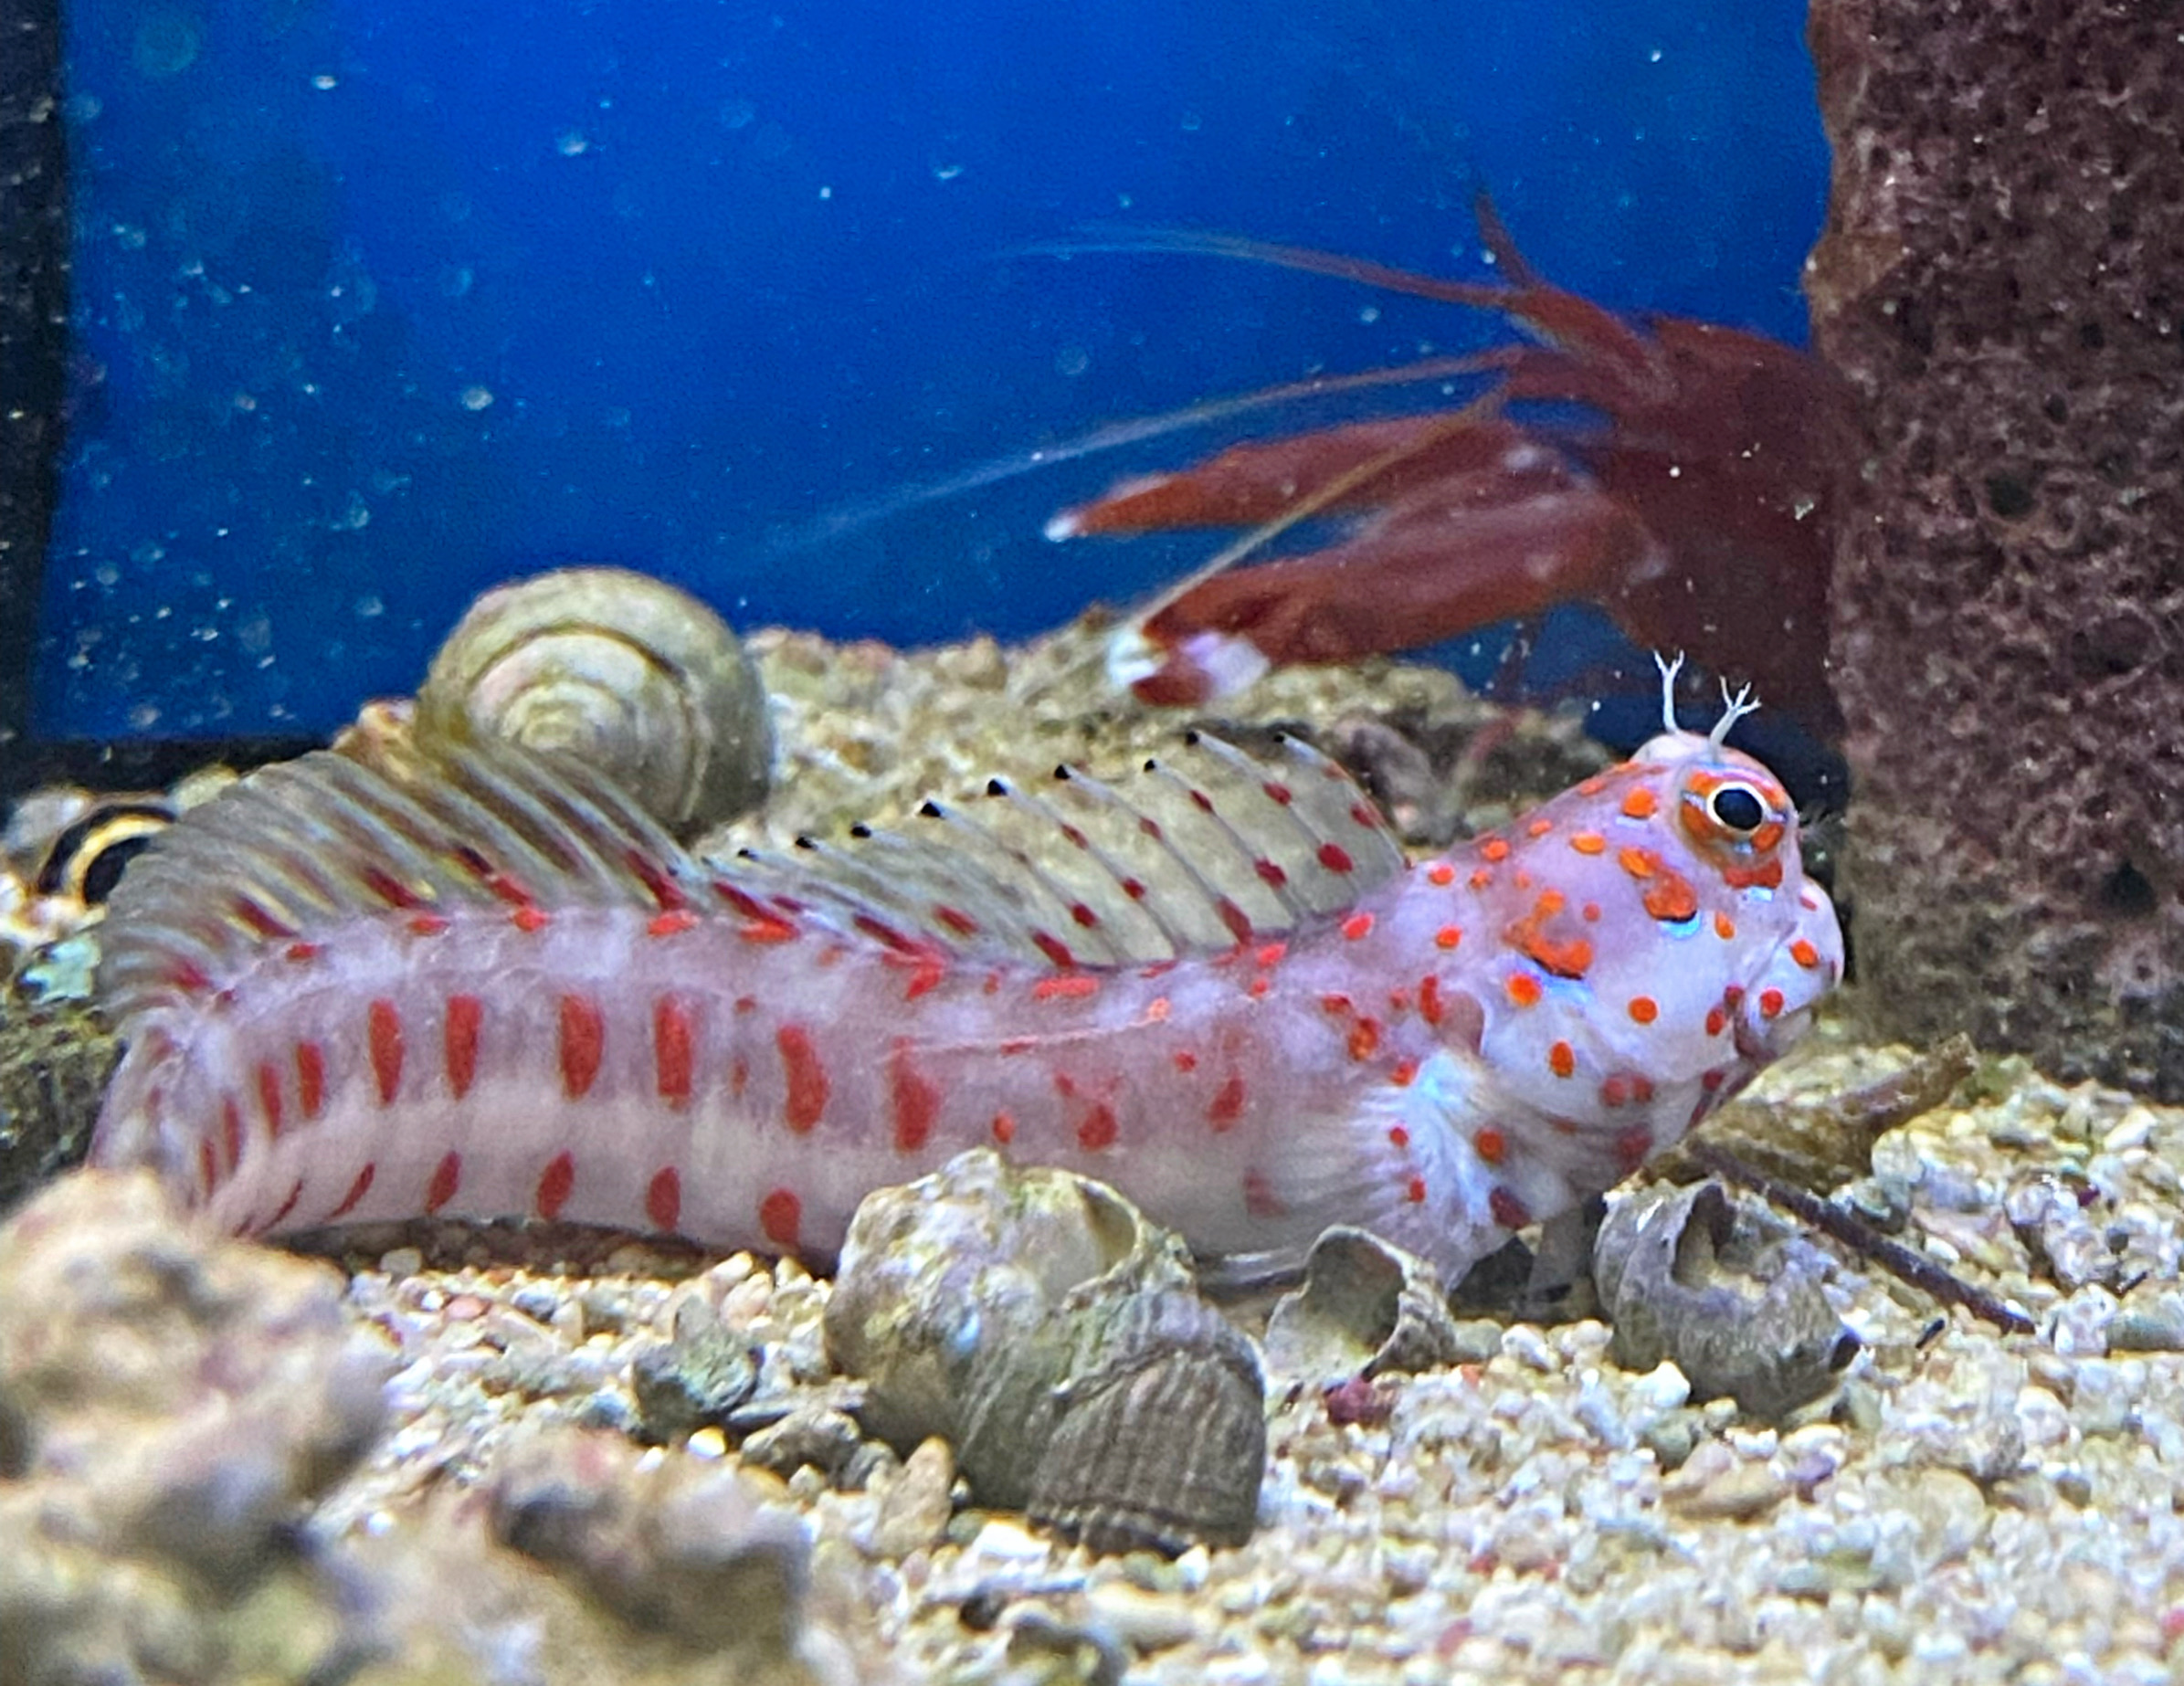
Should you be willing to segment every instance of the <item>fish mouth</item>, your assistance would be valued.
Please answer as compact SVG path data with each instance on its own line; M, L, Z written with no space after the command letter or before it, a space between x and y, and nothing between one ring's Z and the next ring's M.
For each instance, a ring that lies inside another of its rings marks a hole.
M1764 1021L1750 1013L1738 1015L1733 1027L1733 1041L1739 1057L1755 1064L1770 1063L1800 1039L1811 1027L1817 1012L1814 1004L1806 1004L1784 1010L1770 1021Z

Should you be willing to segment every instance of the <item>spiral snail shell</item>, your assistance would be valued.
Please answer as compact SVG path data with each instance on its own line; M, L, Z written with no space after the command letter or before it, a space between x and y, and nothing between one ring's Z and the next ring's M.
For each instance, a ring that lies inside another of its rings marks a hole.
M609 566L556 570L497 587L478 598L438 651L417 698L414 727L419 740L460 743L497 735L544 754L571 756L616 779L671 832L685 838L754 806L764 796L770 769L771 743L764 690L741 642L719 615L689 594L651 576Z

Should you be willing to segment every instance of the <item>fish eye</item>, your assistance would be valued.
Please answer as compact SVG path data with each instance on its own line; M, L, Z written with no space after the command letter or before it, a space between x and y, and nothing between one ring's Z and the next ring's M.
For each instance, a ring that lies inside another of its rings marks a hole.
M1757 830L1767 817L1767 805L1750 786L1739 784L1726 784L1715 789L1708 798L1709 815L1725 830L1740 835L1748 835Z

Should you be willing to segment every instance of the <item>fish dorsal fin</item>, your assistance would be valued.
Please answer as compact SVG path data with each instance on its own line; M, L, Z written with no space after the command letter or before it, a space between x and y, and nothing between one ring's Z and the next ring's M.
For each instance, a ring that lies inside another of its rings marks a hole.
M322 751L259 769L168 828L130 869L111 900L101 934L100 992L109 1011L122 1019L172 996L220 987L266 944L306 942L344 916L365 912L427 919L462 908L634 904L663 910L712 902L712 877L620 790L578 767L545 764L515 748L451 749L427 757L384 744L359 757Z
M839 845L806 840L793 854L748 853L736 866L737 880L775 899L898 944L965 957L1038 959L1057 966L1154 963L1283 934L1345 909L1402 870L1405 856L1376 808L1341 768L1298 739L1280 737L1275 758L1264 763L1210 735L1193 734L1172 754L1148 760L1137 774L1113 786L1069 766L1029 786L994 779L984 796L960 804L929 803L899 830L860 832Z
M1347 906L1401 870L1404 856L1376 809L1340 769L1300 741L1282 739L1277 760L1263 764L1213 738L1197 737L1115 788L1067 768L1032 791L997 779L986 796L960 805L930 804L906 827L717 863L694 859L617 788L585 770L500 745L422 753L382 743L355 755L322 752L258 770L163 833L121 880L103 927L100 987L108 1010L122 1022L159 1004L221 989L269 944L310 943L345 918L362 915L428 922L467 908L636 907L658 912L733 911L745 918L818 924L907 952L1070 966L1152 963L1287 933Z

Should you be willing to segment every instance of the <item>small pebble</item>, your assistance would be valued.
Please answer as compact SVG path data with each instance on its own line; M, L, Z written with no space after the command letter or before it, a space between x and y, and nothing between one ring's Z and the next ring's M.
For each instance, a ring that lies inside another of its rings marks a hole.
M1728 1449L1715 1444L1702 1449L1662 1485L1662 1501L1672 1512L1694 1520L1725 1519L1745 1520L1765 1513L1790 1494L1791 1489L1782 1476L1765 1462L1737 1460Z
M1201 1630L1198 1618L1188 1601L1171 1595L1149 1593L1122 1582L1110 1582L1091 1589L1085 1600L1092 1618L1113 1629L1124 1642L1142 1654L1161 1651L1197 1638Z

